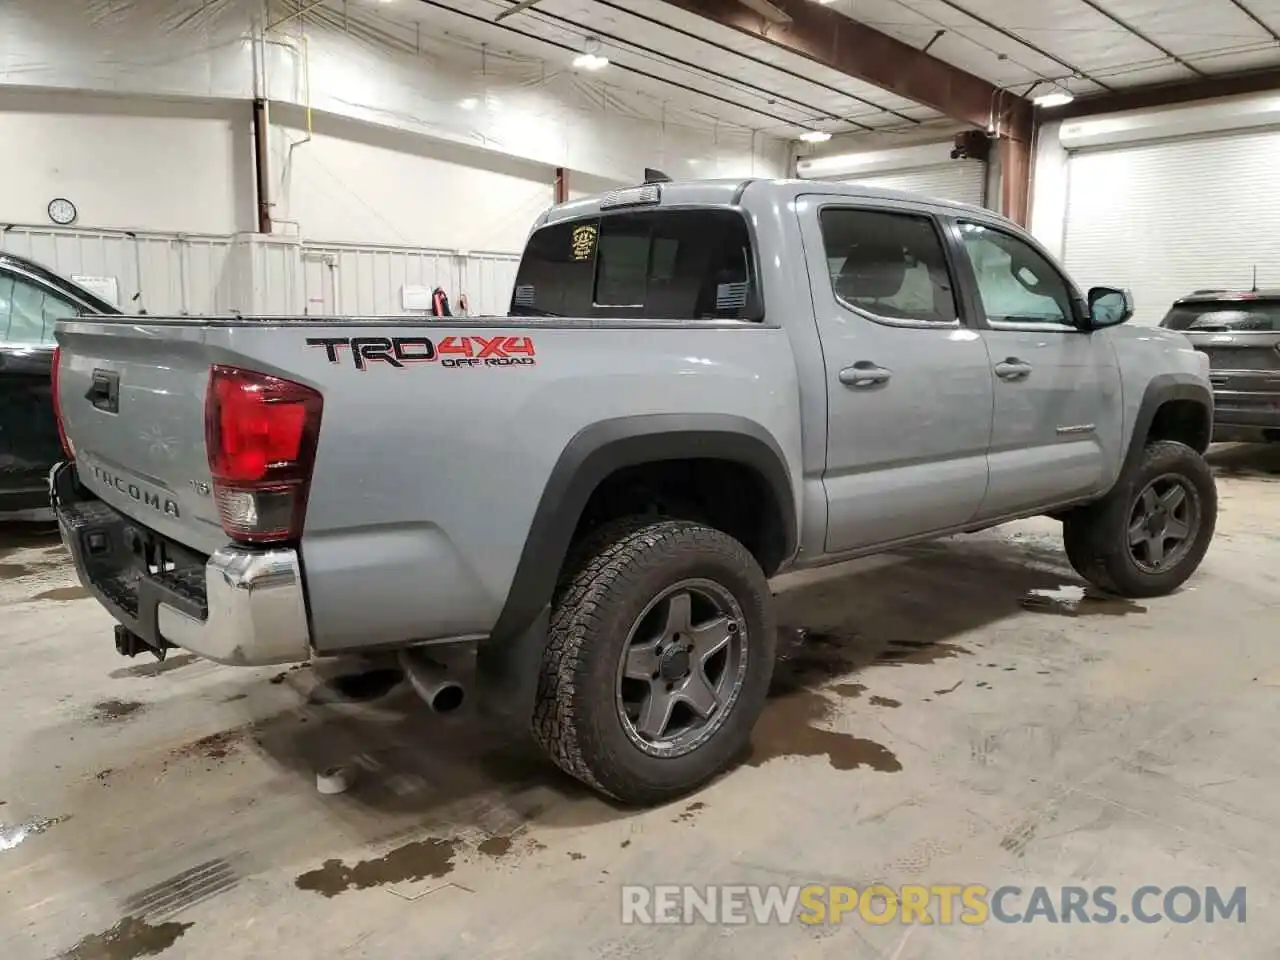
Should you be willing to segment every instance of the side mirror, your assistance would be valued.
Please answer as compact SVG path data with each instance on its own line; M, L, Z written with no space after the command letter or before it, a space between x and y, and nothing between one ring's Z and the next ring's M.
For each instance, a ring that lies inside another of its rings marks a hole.
M1129 290L1109 287L1094 287L1089 290L1087 298L1090 321L1090 329L1098 329L1122 324L1132 317L1135 308L1132 296Z

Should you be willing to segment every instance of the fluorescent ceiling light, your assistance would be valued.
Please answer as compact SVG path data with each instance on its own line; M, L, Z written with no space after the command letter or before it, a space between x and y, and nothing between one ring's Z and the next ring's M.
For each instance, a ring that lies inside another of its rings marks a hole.
M462 109L470 111L475 109L478 105L478 100L473 97L469 97L460 101L459 105Z
M583 53L574 58L572 64L574 68L594 71L602 69L609 64L609 60L605 57L600 56L593 53Z
M827 131L808 131L801 135L799 139L805 142L812 143L819 143L829 141L832 135Z
M1070 92L1062 91L1056 91L1034 98L1034 105L1041 107L1053 107L1065 105L1073 101L1074 97Z

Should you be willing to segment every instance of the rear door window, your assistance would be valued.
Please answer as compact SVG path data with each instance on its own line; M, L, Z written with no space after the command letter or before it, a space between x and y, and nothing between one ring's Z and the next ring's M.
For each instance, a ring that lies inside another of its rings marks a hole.
M689 320L745 318L753 275L750 236L741 214L727 210L660 210L611 214L550 225L535 231L526 247L517 276L511 311L513 315Z
M1280 332L1280 301L1243 301L1239 302L1211 302L1176 304L1165 317L1161 324L1165 328L1189 333L1206 332Z

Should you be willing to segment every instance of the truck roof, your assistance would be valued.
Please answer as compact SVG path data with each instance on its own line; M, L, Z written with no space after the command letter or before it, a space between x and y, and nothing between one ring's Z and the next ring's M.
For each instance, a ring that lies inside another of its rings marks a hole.
M749 186L753 193L772 193L777 201L789 202L802 195L818 193L859 198L899 200L933 208L940 212L960 213L1004 226L1015 226L1011 221L985 208L910 192L859 184L816 180L737 178L708 180L663 182L651 185L660 188L660 205L736 206ZM549 209L536 223L535 227L596 214L606 208L609 197L624 190L642 189L646 184L639 185L563 203Z

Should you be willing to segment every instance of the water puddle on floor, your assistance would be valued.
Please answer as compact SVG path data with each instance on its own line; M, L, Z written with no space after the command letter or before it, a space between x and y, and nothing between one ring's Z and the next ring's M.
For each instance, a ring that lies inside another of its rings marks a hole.
M1147 607L1123 598L1106 595L1081 586L1063 586L1056 589L1034 589L1027 592L1020 600L1021 606L1030 611L1070 617L1093 616L1122 616L1134 613L1147 613Z
M299 889L318 893L329 899L352 888L358 890L431 878L440 878L453 871L456 841L438 838L429 838L407 843L379 858L360 861L350 866L337 859L326 860L320 868L299 875L294 881Z
M65 817L50 818L46 817L35 817L23 823L12 826L0 823L0 851L6 851L16 848L30 837L44 832L66 819Z
M107 931L87 936L69 950L59 955L58 960L131 960L160 954L173 945L194 924L170 921L153 925L142 919L131 916L123 919Z

